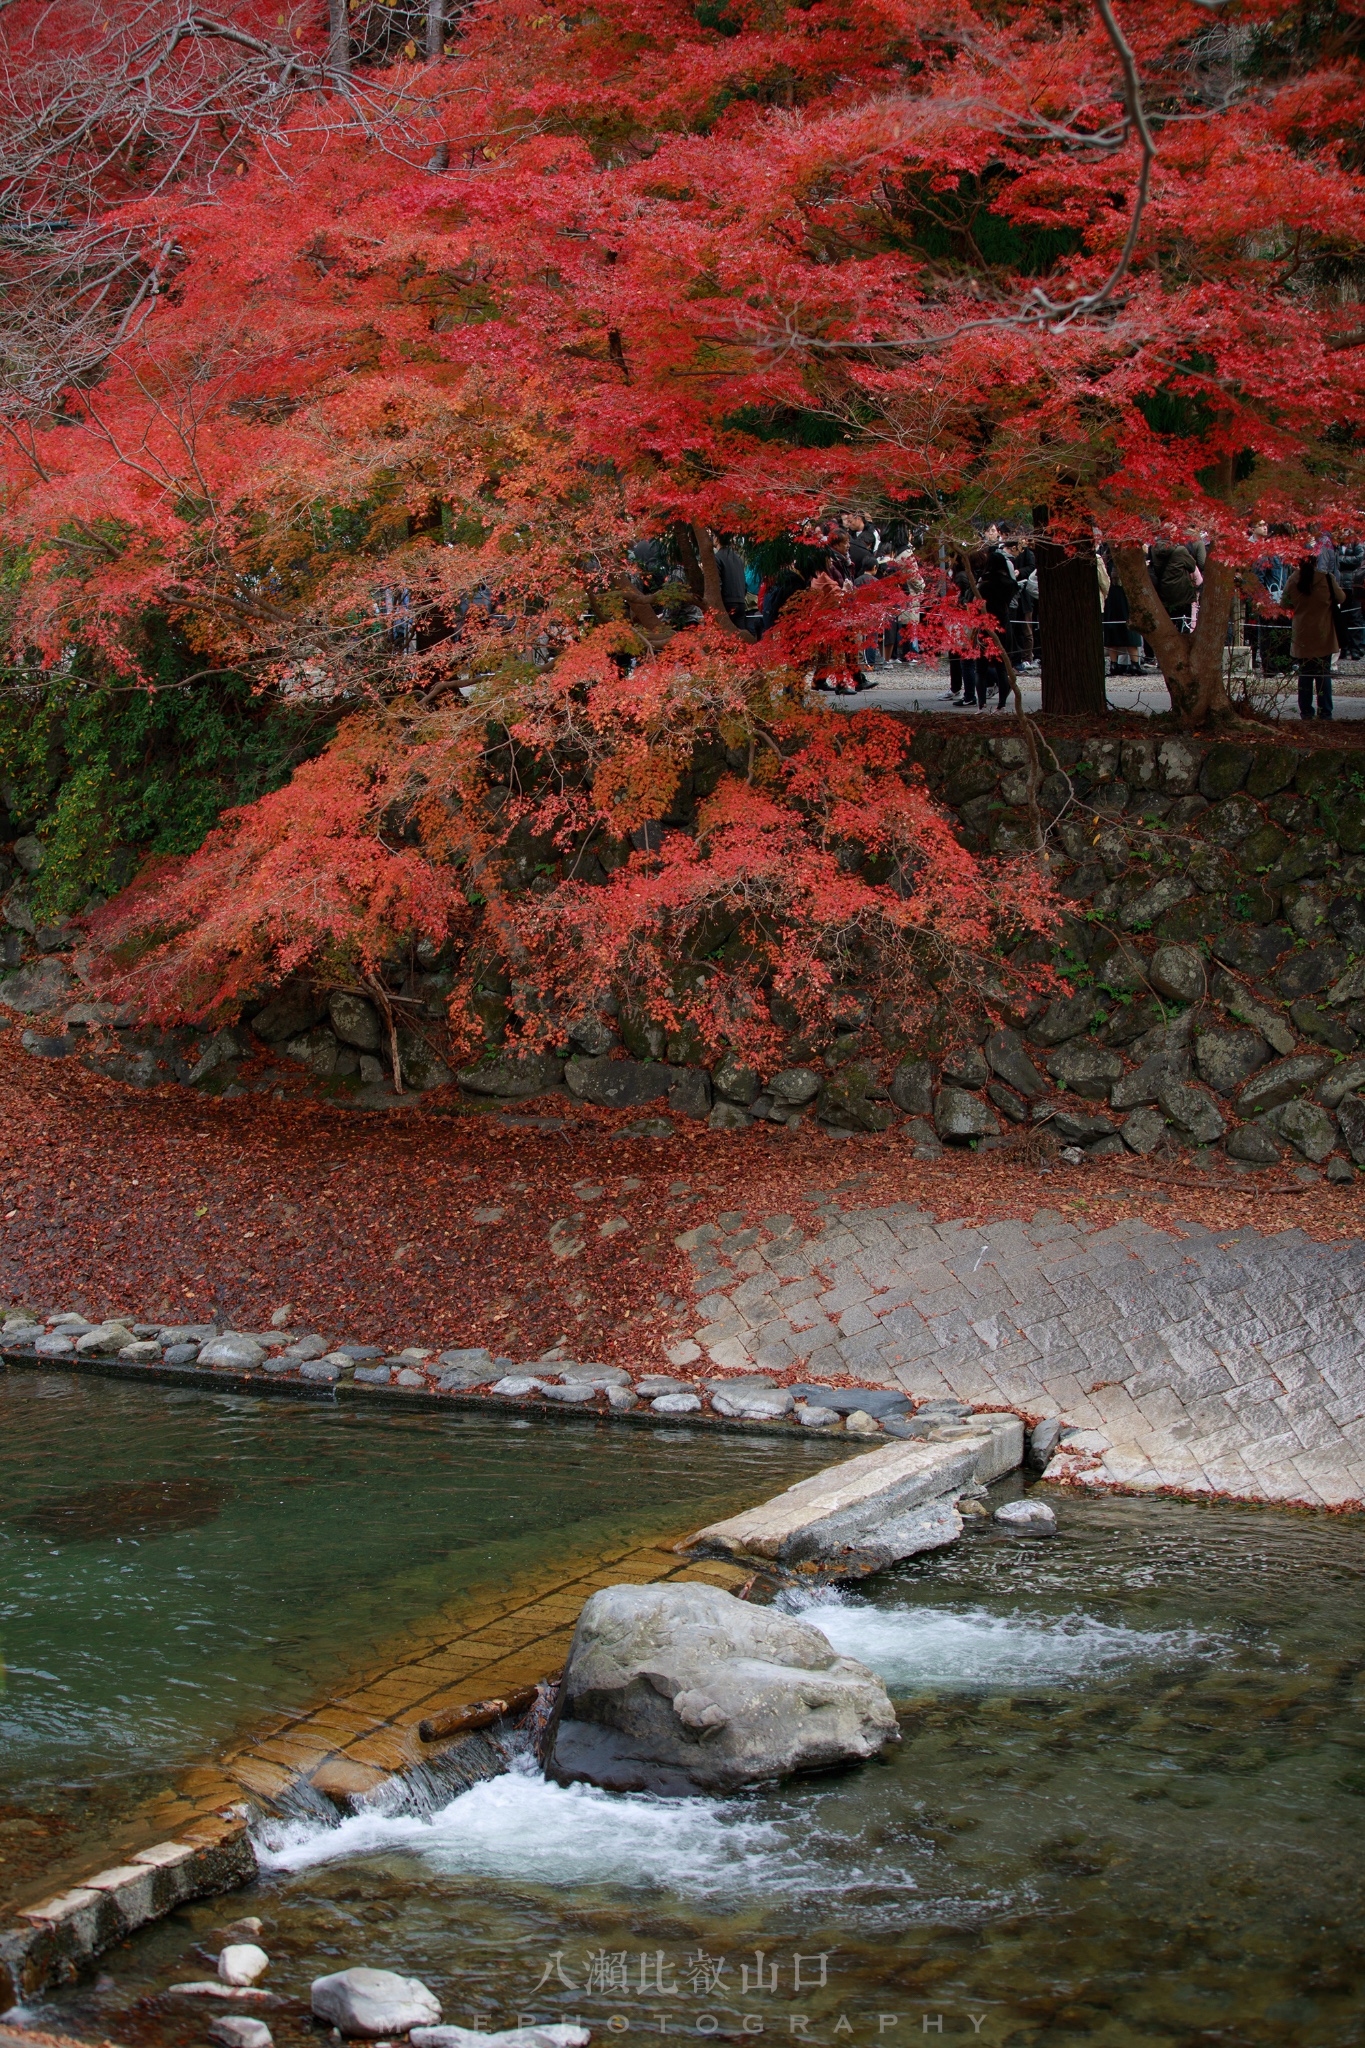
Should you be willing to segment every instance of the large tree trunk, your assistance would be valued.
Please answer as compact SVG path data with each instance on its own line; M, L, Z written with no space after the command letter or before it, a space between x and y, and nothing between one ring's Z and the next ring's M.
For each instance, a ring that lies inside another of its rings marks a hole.
M679 520L673 527L673 541L686 581L697 603L705 608L705 580L698 552L693 525Z
M752 641L754 636L745 628L732 619L724 604L719 571L710 534L704 523L694 520L692 529L703 578L703 607L725 628L747 641Z
M425 43L425 56L428 61L433 61L443 55L446 0L427 0L427 9Z
M1106 712L1105 667L1100 592L1093 548L1072 554L1059 542L1039 537L1034 543L1038 574L1038 632L1040 637L1042 713L1060 715L1101 715Z
M348 77L350 72L350 26L348 0L329 0L328 66L333 72L343 77Z
M1143 549L1135 544L1115 548L1115 559L1129 604L1131 620L1153 645L1170 696L1172 709L1187 729L1236 717L1226 686L1226 636L1237 585L1235 570L1211 557L1204 568L1196 627L1193 635L1183 635L1174 625L1151 582Z

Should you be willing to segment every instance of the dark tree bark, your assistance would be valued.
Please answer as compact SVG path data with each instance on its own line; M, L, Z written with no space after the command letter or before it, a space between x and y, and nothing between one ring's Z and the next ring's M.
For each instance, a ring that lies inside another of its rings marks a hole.
M1107 711L1101 605L1096 560L1090 548L1074 554L1058 542L1041 536L1034 541L1038 576L1038 626L1041 656L1042 712L1055 715L1099 715Z
M347 0L329 0L328 64L333 71L343 76L350 76L350 21Z
M676 522L673 528L674 546L690 589L699 605L705 606L705 580L692 525L688 522Z
M1225 643L1236 587L1236 571L1211 556L1205 565L1199 596L1199 614L1193 635L1179 633L1155 590L1142 547L1121 544L1114 552L1133 621L1154 647L1169 691L1172 708L1186 729L1229 722L1237 716L1227 692Z

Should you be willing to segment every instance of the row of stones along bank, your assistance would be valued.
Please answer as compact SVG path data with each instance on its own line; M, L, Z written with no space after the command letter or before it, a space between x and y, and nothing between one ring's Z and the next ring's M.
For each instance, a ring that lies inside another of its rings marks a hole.
M272 1386L324 1391L345 1387L402 1390L406 1395L487 1396L490 1407L529 1405L665 1421L695 1420L836 1432L864 1439L891 1437L941 1442L988 1428L1001 1436L1002 1471L1022 1462L1026 1423L1020 1416L945 1397L919 1399L885 1386L778 1385L765 1374L689 1378L575 1361L555 1352L527 1366L474 1347L436 1353L416 1346L386 1356L378 1346L330 1343L318 1333L223 1331L215 1325L165 1325L112 1320L97 1324L72 1312L57 1312L40 1318L22 1311L6 1317L0 1339L6 1357L17 1363L113 1367L130 1376L169 1369ZM1028 1438L1030 1458L1040 1469L1067 1432L1050 1418L1034 1427Z

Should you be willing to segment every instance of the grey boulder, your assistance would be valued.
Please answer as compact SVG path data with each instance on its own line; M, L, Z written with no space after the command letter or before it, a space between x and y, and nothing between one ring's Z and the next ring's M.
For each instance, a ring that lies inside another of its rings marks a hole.
M1148 976L1151 986L1162 996L1187 1003L1197 1001L1204 995L1206 988L1206 970L1203 958L1195 947L1178 944L1168 944L1158 948L1149 963Z
M440 2021L440 2005L430 1990L418 1980L405 1978L391 1971L354 1967L312 1981L310 2006L315 2017L329 2022L346 2038L379 2038L405 2034L412 2028L433 2025Z
M1262 1067L1270 1056L1270 1048L1259 1032L1250 1029L1204 1032L1196 1038L1194 1048L1196 1067L1202 1080L1220 1095L1231 1096L1241 1084Z
M73 977L60 962L52 959L43 959L6 977L0 984L0 1003L23 1014L34 1015L49 1010L68 998L75 985Z
M1048 1093L1048 1084L1029 1058L1018 1033L1005 1027L993 1033L986 1041L984 1050L987 1061L995 1075L1028 1099L1035 1099Z
M1145 1058L1136 1069L1116 1080L1109 1094L1111 1107L1124 1111L1156 1103L1161 1088L1171 1083L1185 1080L1188 1075L1188 1062L1179 1051L1162 1049Z
M755 1101L760 1091L760 1080L756 1071L729 1052L722 1056L711 1076L715 1095L722 1100L746 1108Z
M1170 1080L1162 1084L1157 1095L1159 1105L1171 1122L1187 1140L1201 1144L1215 1142L1225 1134L1226 1124L1212 1100L1200 1090L1186 1083Z
M603 1107L628 1109L638 1107L667 1094L676 1078L675 1070L662 1064L637 1062L633 1060L583 1056L569 1059L564 1070L564 1078L571 1095ZM467 1078L462 1076L462 1085L468 1086Z
M1353 1094L1365 1084L1365 1061L1358 1058L1345 1061L1336 1067L1323 1081L1317 1091L1317 1100L1330 1110L1336 1110L1346 1095Z
M224 1369L251 1369L260 1365L265 1357L264 1347L254 1339L245 1335L228 1334L207 1343L199 1353L199 1364Z
M361 1051L376 1052L381 1044L381 1025L376 1009L369 1000L352 991L339 990L330 994L328 1012L332 1028L338 1040Z
M939 1137L950 1142L967 1142L974 1138L998 1134L1000 1126L994 1112L977 1097L958 1087L946 1085L938 1091L934 1112L935 1128Z
M794 1405L791 1393L785 1388L764 1389L740 1385L729 1387L714 1385L711 1392L712 1406L718 1414L737 1419L757 1421L776 1421L788 1414Z
M1113 1053L1102 1048L1073 1042L1062 1046L1048 1057L1045 1065L1059 1088L1089 1099L1102 1099L1123 1075L1123 1062Z
M1243 1090L1239 1104L1242 1115L1256 1114L1279 1106L1304 1093L1333 1066L1331 1056L1300 1054L1276 1061L1260 1070Z
M651 1790L664 1793L723 1792L789 1775L867 1760L899 1736L895 1713L882 1681L863 1664L837 1655L819 1630L706 1585L678 1584L661 1586L614 1586L593 1594L581 1612L566 1667L547 1774L562 1784L585 1780L612 1790Z
M1094 990L1083 989L1068 996L1053 998L1043 1014L1030 1029L1030 1037L1038 1044L1049 1047L1058 1045L1085 1032L1090 1026L1097 1007L1097 999Z
M1279 1106L1268 1113L1264 1121L1293 1145L1302 1156L1314 1164L1320 1163L1334 1148L1337 1136L1336 1125L1331 1115L1318 1104L1298 1099Z
M273 2048L273 2037L266 2023L243 2015L228 2014L215 2019L207 2029L209 2039L222 2048Z
M1122 1139L1127 1148L1142 1157L1155 1150L1165 1136L1165 1119L1155 1108L1144 1107L1135 1110L1126 1118L1121 1128Z
M808 1067L796 1067L783 1070L774 1076L767 1085L767 1091L778 1103L791 1107L801 1107L811 1102L818 1093L821 1085L821 1077ZM894 1100L894 1080L891 1091Z
M675 1069L675 1076L668 1090L667 1105L671 1113L701 1120L708 1116L712 1106L712 1093L710 1077L704 1068Z
M1273 1165L1279 1162L1282 1148L1266 1130L1256 1125L1245 1125L1233 1131L1227 1141L1226 1150L1229 1157L1244 1163L1260 1165Z
M925 1060L904 1063L896 1068L889 1083L890 1099L896 1107L908 1116L929 1116L933 1113L934 1071L931 1063ZM772 1085L775 1091L777 1084L775 1080Z
M1337 1106L1337 1117L1342 1133L1352 1157L1357 1164L1365 1164L1365 1104L1358 1095L1350 1094L1342 1097Z
M523 1099L539 1094L557 1085L563 1077L564 1065L559 1059L545 1053L525 1053L502 1056L460 1072L456 1077L462 1090L473 1095L502 1099Z

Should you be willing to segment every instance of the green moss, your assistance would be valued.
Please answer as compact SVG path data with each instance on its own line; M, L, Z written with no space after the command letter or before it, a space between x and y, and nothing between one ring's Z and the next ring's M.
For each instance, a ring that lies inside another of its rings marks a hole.
M147 855L182 855L198 848L224 808L254 800L285 782L299 762L321 749L336 727L331 711L285 709L271 698L254 694L241 676L217 675L188 680L200 665L163 625L153 625L141 687L111 686L94 679L66 678L0 701L0 775L14 831L36 833L46 845L46 861L33 890L39 923L54 923L82 907L93 891L109 895L125 884Z

